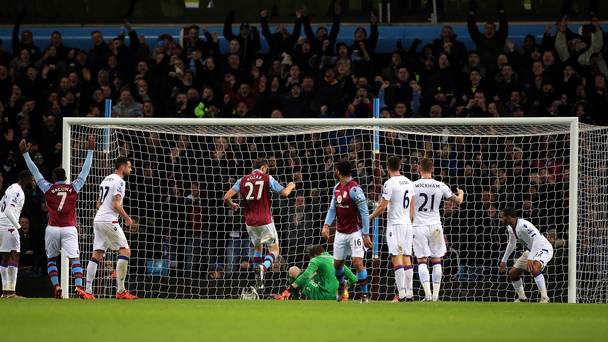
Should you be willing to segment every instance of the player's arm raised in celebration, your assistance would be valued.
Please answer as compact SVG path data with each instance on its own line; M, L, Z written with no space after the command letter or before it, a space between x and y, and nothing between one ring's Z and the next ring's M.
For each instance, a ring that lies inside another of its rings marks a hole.
M133 222L129 215L126 212L123 207L122 203L122 199L120 194L117 194L113 196L112 201L112 205L113 207L124 220L126 225L132 225Z
M32 160L29 154L31 147L31 143L27 143L26 140L21 140L19 145L20 151L25 161L28 168L34 177L35 180L40 189L45 193L48 191L52 184L45 180L43 176L35 164Z
M240 192L240 185L241 179L238 179L230 190L227 191L224 196L224 203L226 203L231 209L235 211L238 210L239 206L237 203L233 202L232 198Z
M508 229L507 231L508 237L509 237L507 246L499 265L499 271L503 274L506 270L506 263L508 259L514 251L517 243L516 238L512 232Z
M371 248L372 246L371 238L369 236L369 211L366 197L361 187L358 186L351 189L349 194L351 198L357 206L361 218L361 222L362 226L361 228L363 236L363 241L366 248Z
M76 191L79 192L84 185L92 164L93 156L96 144L95 140L93 136L89 136L87 143L87 156L84 163L81 171L76 180L72 183Z

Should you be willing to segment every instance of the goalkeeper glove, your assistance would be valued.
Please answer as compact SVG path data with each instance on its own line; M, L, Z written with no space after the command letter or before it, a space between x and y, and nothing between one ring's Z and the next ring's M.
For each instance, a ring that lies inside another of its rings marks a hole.
M291 295L291 291L295 289L294 287L290 285L290 286L279 295L275 296L275 299L280 300L287 300L289 299Z

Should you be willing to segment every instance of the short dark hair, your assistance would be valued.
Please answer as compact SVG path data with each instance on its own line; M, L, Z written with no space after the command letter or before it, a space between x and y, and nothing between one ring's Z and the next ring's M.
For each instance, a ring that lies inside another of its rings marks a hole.
M268 162L266 159L262 158L257 158L253 163L253 168L255 169L259 169L263 166L268 166Z
M352 174L352 165L350 161L346 159L342 160L336 164L336 168L340 174L340 175L345 176L351 176Z
M308 256L311 258L313 258L320 255L326 251L322 245L313 245L308 248Z
M432 172L434 168L434 164L432 160L429 158L425 158L420 161L420 165L421 171L426 172Z
M399 171L401 168L401 160L399 157L395 156L392 156L388 158L387 163L388 169L391 171Z
M53 173L52 174L55 181L64 181L67 179L66 174L66 170L61 167L57 167L53 169Z
M117 158L115 162L115 169L119 169L122 166L128 164L128 158L123 156L121 156Z
M28 170L22 170L18 175L19 182L28 181L30 181L32 177L32 175L30 171Z
M504 215L513 218L517 218L518 216L518 214L516 210L512 207L506 207L501 210L501 211L503 214Z

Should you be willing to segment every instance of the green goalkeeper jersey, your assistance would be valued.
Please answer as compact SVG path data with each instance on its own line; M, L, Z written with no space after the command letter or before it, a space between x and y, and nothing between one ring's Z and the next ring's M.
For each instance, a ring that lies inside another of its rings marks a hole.
M325 251L324 253L311 259L306 269L295 281L298 287L304 288L311 280L318 284L319 289L335 296L335 292L337 291L339 285L335 275L334 262L333 256Z

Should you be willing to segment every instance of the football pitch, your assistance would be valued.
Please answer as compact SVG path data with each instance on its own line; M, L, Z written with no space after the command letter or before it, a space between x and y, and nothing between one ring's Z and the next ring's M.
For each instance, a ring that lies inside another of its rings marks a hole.
M372 302L365 306L357 302L267 301L215 300L157 300L153 299L134 301L101 300L86 302L74 299L59 301L51 299L1 299L0 304L0 335L2 341L72 341L76 340L116 342L121 341L138 342L161 341L169 342L202 341L400 341L502 341L525 340L550 341L608 341L608 305L512 303L459 303L451 302L429 303L420 302L406 303Z

